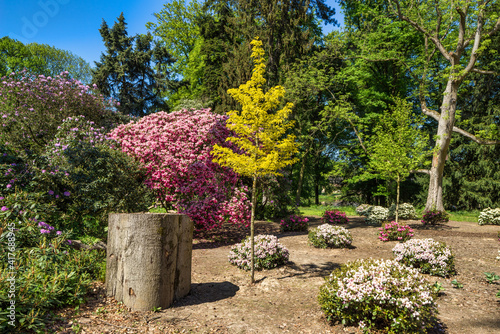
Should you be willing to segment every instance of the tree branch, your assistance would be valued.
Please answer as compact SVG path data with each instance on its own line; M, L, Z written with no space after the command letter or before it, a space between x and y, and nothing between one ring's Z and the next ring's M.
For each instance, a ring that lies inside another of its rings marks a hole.
M496 140L486 140L479 138L472 134L466 131L455 126L453 127L453 131L462 135L470 139L479 144L486 145L495 145L500 144L500 141Z
M421 101L421 106L422 112L426 115L431 117L437 121L439 122L439 120L441 116L438 112L427 108L425 102L426 101L422 102Z
M430 175L430 170L423 169L419 169L417 170L411 170L410 173L424 173Z
M499 72L484 70L479 69L475 68L474 68L470 71L473 72L483 74L489 74L496 75L500 75L500 73Z
M438 36L433 36L423 27L416 22L414 21L402 14L400 4L398 0L393 0L396 5L397 9L396 13L395 13L399 18L399 19L407 22L412 26L418 31L429 37L436 46L441 53L446 59L452 63L452 58L451 56L444 47L441 42ZM392 3L392 0L389 0L389 3Z

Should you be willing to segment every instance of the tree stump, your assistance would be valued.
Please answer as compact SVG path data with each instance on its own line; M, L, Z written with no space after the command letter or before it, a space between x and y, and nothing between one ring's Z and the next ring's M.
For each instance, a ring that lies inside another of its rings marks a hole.
M156 307L167 308L176 300L185 296L189 293L191 285L191 270L193 223L187 215L175 214L147 213L109 214L106 274L106 288L107 294L122 302L133 310L149 311Z

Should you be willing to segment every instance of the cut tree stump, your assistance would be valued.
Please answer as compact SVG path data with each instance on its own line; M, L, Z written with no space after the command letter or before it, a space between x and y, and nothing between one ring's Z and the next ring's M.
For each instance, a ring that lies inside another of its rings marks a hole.
M193 223L187 215L165 213L122 213L109 215L106 274L106 287L107 295L113 297L133 310L142 311L150 311L154 308L168 308L173 302L185 296L189 293L191 285L191 270Z

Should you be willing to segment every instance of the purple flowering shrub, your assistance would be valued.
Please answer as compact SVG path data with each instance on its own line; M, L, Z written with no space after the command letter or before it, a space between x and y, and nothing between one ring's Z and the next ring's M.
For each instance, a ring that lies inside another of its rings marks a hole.
M333 226L329 224L323 224L314 229L310 230L308 236L309 241L314 247L321 248L342 248L349 247L352 243L352 237L349 231L343 227L339 226Z
M378 331L386 333L420 333L433 326L437 312L436 297L431 285L416 269L407 267L395 261L389 260L377 260L369 259L350 262L332 272L320 289L318 301L328 320L332 322L340 322L353 326L357 326L365 332Z
M281 220L280 225L281 232L294 231L306 231L308 230L309 222L308 224L309 220L308 218L292 214L285 219Z
M43 152L32 159L16 157L12 150L4 148L0 153L0 170L5 171L0 178L0 188L6 189L5 193L13 193L16 188L32 193L39 193L41 201L55 205L60 213L60 217L54 221L56 228L63 230L71 229L78 235L89 235L103 239L106 237L107 216L109 212L124 212L145 211L154 200L151 192L144 183L145 174L139 165L133 158L118 150L112 148L116 143L106 136L106 128L96 126L94 122L81 115L65 118L59 126L53 138L45 147Z
M95 87L90 87L68 77L66 71L53 78L41 75L37 76L31 76L25 73L21 73L0 78L0 141L15 150L27 150L37 153L41 152L52 139L62 121L70 116L83 115L100 126L106 126L110 128L115 125L128 119L116 111L114 103L95 92Z
M454 262L454 255L449 247L445 243L436 241L429 238L427 239L413 239L396 245L392 250L395 256L395 260L405 265L419 269L423 273L437 276L446 277L453 276L456 272Z
M254 260L255 270L271 269L287 263L289 258L289 250L279 242L277 237L272 235L257 235L254 239ZM240 269L249 270L251 269L251 242L250 237L246 237L242 242L235 245L231 248L229 255L229 262L235 265Z
M445 223L449 221L450 216L447 212L433 209L435 210L428 210L424 212L423 217L421 221L424 225L435 225L439 223Z
M380 233L379 239L385 242L388 241L398 241L402 242L406 241L410 239L414 236L414 230L408 225L403 225L393 221L385 224L379 229Z
M53 225L58 216L57 207L43 201L40 194L19 191L0 197L0 291L9 291L10 285L11 272L15 272L16 293L16 313L15 328L20 332L43 331L45 323L49 318L45 317L46 313L56 308L83 303L86 293L92 282L102 277L102 264L105 258L105 252L97 251L76 250L71 247L69 239L71 231L58 231ZM0 297L0 310L6 310L10 305L9 299ZM0 332L4 332L6 322L0 320ZM9 253L16 253L14 258L8 256ZM36 312L30 311L36 308Z
M321 221L322 223L335 224L345 224L349 221L345 212L341 212L341 211L334 209L336 210L326 210L323 214Z

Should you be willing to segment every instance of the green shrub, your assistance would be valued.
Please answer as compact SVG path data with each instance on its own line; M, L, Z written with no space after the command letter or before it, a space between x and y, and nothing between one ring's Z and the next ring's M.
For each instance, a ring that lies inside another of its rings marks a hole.
M485 208L479 215L478 220L478 224L481 225L489 224L496 225L500 225L500 208L494 208L496 209L489 208Z
M441 222L445 223L449 221L450 216L447 212L433 209L435 210L428 210L424 212L423 217L421 221L424 225L435 225Z
M10 175L0 179L0 187L5 186L9 193L13 193L16 187L21 187L32 194L39 193L39 201L55 206L59 212L57 219L51 219L54 227L65 230L72 229L78 236L87 234L104 239L106 238L107 217L109 212L134 212L147 211L148 206L153 202L153 194L143 183L144 175L138 163L121 151L111 148L114 142L108 139L101 128L96 128L92 121L88 121L82 116L66 118L57 131L53 140L46 146L42 155L23 159L15 157L11 151L5 152L5 156L0 159L0 168ZM10 162L17 159L14 167Z
M378 330L387 333L415 333L424 332L433 325L437 313L436 296L433 292L432 285L423 278L416 269L407 267L395 261L370 259L349 262L331 273L322 286L318 298L320 305L328 320L332 322L341 322L346 325L358 326L364 331Z
M417 218L416 210L415 209L412 204L406 203L401 203L403 204L399 204L398 213L398 218L401 219L407 220L409 219L413 219ZM395 217L396 205L397 204L392 204L389 208L388 216L391 217Z
M45 324L47 312L65 306L83 303L86 292L92 281L102 275L102 263L105 258L105 251L79 251L70 247L69 232L58 231L47 221L41 220L50 217L50 211L45 204L41 204L30 194L16 193L0 200L0 234L0 332L10 331L25 332L33 330L42 330ZM14 328L8 316L10 312L11 300L15 301L15 315ZM15 286L14 292L10 291L11 286Z
M365 218L365 223L369 225L379 225L384 221L388 220L389 214L389 210L386 208L379 206L371 206L367 211L368 215L366 219Z
M361 216L368 216L369 212L372 207L372 205L366 204L362 204L357 207L356 208L356 212Z
M254 239L254 265L255 270L267 269L271 269L287 263L289 258L289 253L288 249L278 242L278 237L271 235L257 235ZM251 242L250 237L246 237L242 242L235 245L231 248L229 256L229 262L235 265L241 269L247 270L251 270Z
M343 227L339 226L334 226L327 224L323 224L314 229L310 230L308 237L310 242L314 247L321 248L342 248L350 246L352 243L352 237L349 231Z
M447 277L455 274L454 256L450 248L445 243L436 241L430 238L428 239L414 239L398 244L393 248L393 252L396 257L395 260L404 264L418 269L423 273L438 276Z

